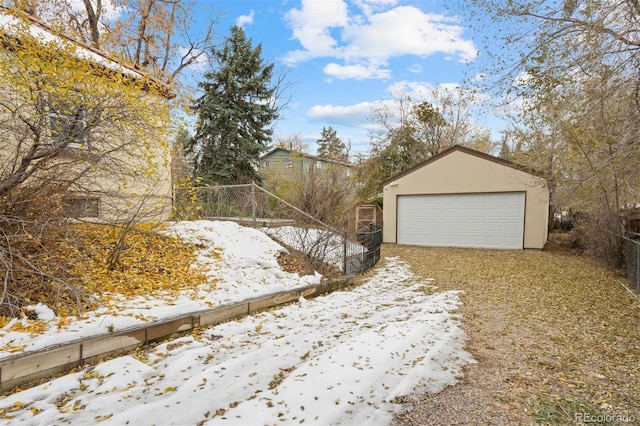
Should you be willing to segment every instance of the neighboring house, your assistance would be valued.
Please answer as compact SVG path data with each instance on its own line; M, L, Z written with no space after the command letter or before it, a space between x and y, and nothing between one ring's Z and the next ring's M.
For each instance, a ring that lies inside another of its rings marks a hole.
M275 148L260 157L259 166L259 173L265 183L276 180L284 180L296 182L301 180L302 176L314 170L323 170L336 169L344 172L346 178L355 175L356 166L348 163L326 159L300 152L281 148Z
M60 46L60 55L67 55L80 64L89 65L88 72L109 80L111 87L103 93L117 93L119 86L130 91L117 100L123 105L134 96L142 110L157 112L145 116L145 111L130 114L137 117L136 127L129 126L123 107L118 121L118 106L109 105L109 99L100 99L100 87L73 95L74 99L85 99L84 92L93 95L92 103L73 105L55 101L56 92L38 93L34 94L49 103L43 106L41 101L18 115L10 104L12 97L21 101L16 88L6 78L0 89L8 107L0 109L0 124L2 149L0 153L0 177L5 180L15 169L14 165L31 150L37 154L33 158L47 157L54 165L67 164L66 168L60 167L56 175L46 175L45 166L30 173L31 181L50 179L60 187L65 171L72 180L64 194L66 212L68 216L104 220L126 220L135 215L147 218L168 218L172 203L168 126L168 99L173 97L167 86L140 71L126 65L87 45L75 41L59 33L33 17L0 6L0 55L6 58L16 55L24 48L24 33L41 43ZM97 115L98 109L102 115L97 125L90 131L87 123ZM30 139L23 138L25 128L35 135ZM149 123L149 132L145 133L144 119ZM104 111L108 108L112 109L111 116ZM29 114L35 118L30 122Z
M547 241L548 231L549 193L546 181L511 162L461 146L454 146L383 182L384 213L383 242L412 245L512 249L542 249Z

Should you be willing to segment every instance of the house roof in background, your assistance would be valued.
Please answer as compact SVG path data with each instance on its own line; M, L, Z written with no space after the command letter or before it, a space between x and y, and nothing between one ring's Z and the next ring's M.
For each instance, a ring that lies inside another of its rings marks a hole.
M284 148L276 147L261 156L260 159L261 160L268 156L269 156L278 151L281 151L287 154L292 155L296 155L317 161L321 161L329 163L341 165L347 167L354 168L358 166L347 162L343 162L312 155L302 152L294 150L289 150Z

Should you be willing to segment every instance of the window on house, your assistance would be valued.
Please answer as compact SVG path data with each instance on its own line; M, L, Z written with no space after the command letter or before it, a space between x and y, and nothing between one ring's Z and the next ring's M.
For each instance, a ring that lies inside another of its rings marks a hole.
M269 166L269 161L265 160L261 162L261 167L264 168L268 168Z
M100 203L100 199L96 197L69 197L64 200L63 212L65 216L74 218L89 217L99 217Z
M293 168L293 160L289 159L287 159L285 164L286 168Z
M321 169L322 167L322 162L318 161L316 161L315 164L316 169Z

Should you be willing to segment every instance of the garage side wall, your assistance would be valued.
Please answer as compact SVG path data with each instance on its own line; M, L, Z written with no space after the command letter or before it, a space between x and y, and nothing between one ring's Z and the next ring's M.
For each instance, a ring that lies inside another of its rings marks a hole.
M383 242L388 243L397 243L397 197L401 195L468 194L472 193L525 192L524 249L542 249L547 241L549 194L545 180L525 172L473 155L459 151L454 151L383 186L384 213Z

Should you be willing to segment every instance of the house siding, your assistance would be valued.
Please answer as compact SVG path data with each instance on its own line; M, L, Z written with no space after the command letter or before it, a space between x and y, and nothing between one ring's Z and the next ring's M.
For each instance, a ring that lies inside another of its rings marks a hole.
M349 169L355 166L344 163L331 161L301 153L280 148L277 148L260 157L259 173L263 180L267 181L271 179L284 179L292 181L296 181L300 180L302 176L311 170L317 168L326 170L331 167L341 167Z
M97 211L100 220L128 220L133 213L155 219L167 219L171 211L172 195L170 165L170 153L167 133L169 112L167 98L173 97L165 86L140 72L129 69L95 50L60 35L45 25L26 16L20 18L9 15L0 6L0 21L4 26L0 31L12 37L18 37L7 33L12 25L23 20L34 35L47 34L62 45L72 45L78 49L75 59L80 63L90 63L97 70L104 68L114 72L119 83L126 84L139 79L145 83L142 100L154 114L147 121L155 130L153 137L148 133L149 140L144 143L129 129L119 129L119 133L113 132L112 137L104 138L104 146L98 148L111 153L113 147L119 144L127 147L114 153L107 158L110 163L127 165L127 172L114 177L113 170L96 163L97 167L78 175L65 196L68 200L90 200L98 206ZM0 153L0 167L7 167L5 163L20 157L18 141L14 135L20 135L21 123L6 112L0 118L5 128L5 147ZM70 176L78 169L94 162L103 152L92 151L88 146L85 150L73 148L62 160L70 163L67 169ZM15 92L14 86L0 86L0 93L9 100ZM0 51L4 59L11 58L12 50L7 48ZM142 199L146 200L144 211L137 209ZM98 134L105 129L103 125L93 130ZM89 211L91 218L96 214L96 208ZM70 159L76 164L71 164Z

